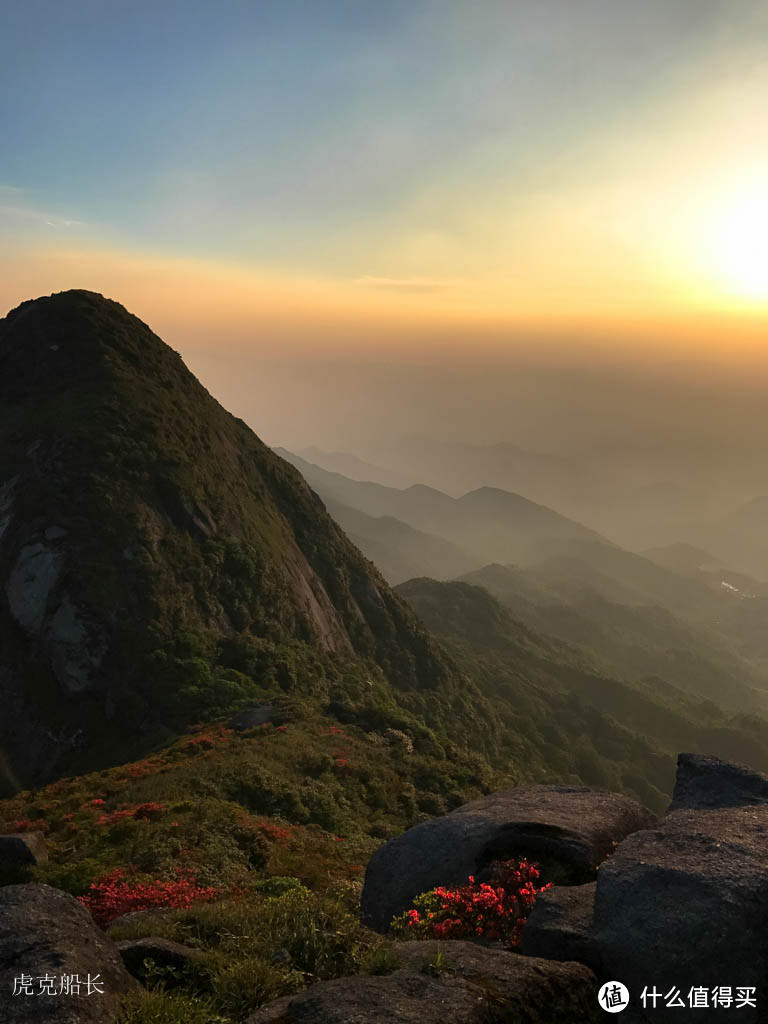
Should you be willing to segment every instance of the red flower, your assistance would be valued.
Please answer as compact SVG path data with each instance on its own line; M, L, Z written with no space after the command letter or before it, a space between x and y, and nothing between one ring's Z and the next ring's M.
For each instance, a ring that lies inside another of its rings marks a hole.
M393 929L415 931L418 937L434 937L452 939L480 937L493 941L505 941L510 947L519 945L523 926L539 892L549 888L549 884L537 889L534 883L539 876L538 867L526 861L498 863L490 883L477 883L474 876L470 876L467 884L453 889L440 886L416 898L417 907L394 919Z
M133 882L125 879L125 872L119 868L92 883L88 894L79 898L80 902L89 909L98 924L102 927L124 913L155 907L185 908L196 902L209 902L219 895L218 889L197 884L192 873L178 870L176 879L171 881Z

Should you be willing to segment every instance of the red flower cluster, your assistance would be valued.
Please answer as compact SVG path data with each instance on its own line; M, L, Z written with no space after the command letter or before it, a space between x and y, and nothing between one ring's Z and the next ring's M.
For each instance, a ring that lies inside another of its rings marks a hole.
M340 775L347 777L350 775L351 771L349 764L349 751L345 749L334 750L332 754L333 759L333 765Z
M148 802L139 805L131 806L100 815L96 823L103 826L112 826L128 818L132 818L138 820L155 820L165 809L165 805L154 802Z
M26 831L47 831L47 825L44 819L29 820L29 819L14 820L9 822L9 828L12 833L18 833Z
M103 814L97 818L96 823L102 826L112 826L127 818L133 817L134 812L132 808L127 808Z
M156 817L165 810L165 805L155 802L148 802L142 804L135 808L132 816L136 819L152 819Z
M196 884L193 874L180 872L175 880L169 881L133 882L126 878L123 869L118 868L92 883L87 895L79 897L80 902L89 910L98 924L103 927L111 921L125 913L157 907L184 908L196 902L209 902L219 895L219 889Z
M286 842L292 838L292 832L289 828L285 828L263 821L259 821L256 826L267 839L276 842Z
M121 767L119 781L126 781L126 779L142 778L148 775L156 773L167 767L169 762L163 757L157 755L133 764Z
M412 937L454 939L482 938L492 941L501 941L510 946L519 946L523 927L539 893L550 887L551 883L537 889L535 883L540 874L537 865L521 859L497 864L490 883L477 883L472 875L468 878L468 884L452 889L440 886L416 898L414 908L396 918L392 924L393 930L409 933Z

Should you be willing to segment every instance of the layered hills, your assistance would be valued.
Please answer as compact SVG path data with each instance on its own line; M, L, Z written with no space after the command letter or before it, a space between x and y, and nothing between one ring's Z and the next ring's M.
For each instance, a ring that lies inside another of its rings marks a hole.
M408 822L421 789L435 807L449 794L511 781L605 784L661 808L672 778L676 736L724 757L749 749L757 767L766 764L765 722L733 712L761 712L764 698L758 669L712 637L699 646L701 632L730 596L612 544L589 529L519 495L484 487L457 500L428 487L389 488L318 470L292 456L306 478L217 402L148 326L116 303L83 290L25 302L0 322L0 665L2 785L7 793L63 775L119 764L166 746L196 723L225 722L232 712L262 701L280 721L307 722L308 736L329 718L355 734L373 765L382 743L403 743L402 786L417 787L405 805L396 800L389 812ZM395 591L353 543L397 576L464 576L463 584L417 579ZM369 772L354 800L389 806L378 779ZM676 651L699 647L701 654L675 674ZM489 555L494 562L516 558L523 567L484 564Z
M768 676L765 645L761 640L767 620L762 586L694 546L680 544L636 554L576 522L513 493L486 486L456 499L431 488L415 486L400 489L346 477L284 452L322 497L331 512L393 584L422 576L442 580L457 578L488 588L527 627L577 646L604 674L633 681L656 680L661 690L668 683L692 694L740 710L765 712L768 707ZM471 571L457 571L457 566L473 562Z
M594 541L600 539L598 534L581 524L518 494L491 487L482 487L457 498L421 484L399 489L372 482L354 480L337 473L327 471L283 449L277 449L278 453L292 463L323 499L363 512L372 517L393 517L420 531L434 535L449 542L477 566L493 561L528 562L548 556L575 541Z

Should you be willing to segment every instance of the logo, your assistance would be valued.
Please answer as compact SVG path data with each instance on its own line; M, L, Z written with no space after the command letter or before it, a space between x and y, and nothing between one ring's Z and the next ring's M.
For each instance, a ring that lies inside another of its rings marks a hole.
M626 1009L629 1003L629 992L626 986L617 981L609 981L602 985L598 994L598 1000L601 1006L606 1012L613 1013L617 1013Z

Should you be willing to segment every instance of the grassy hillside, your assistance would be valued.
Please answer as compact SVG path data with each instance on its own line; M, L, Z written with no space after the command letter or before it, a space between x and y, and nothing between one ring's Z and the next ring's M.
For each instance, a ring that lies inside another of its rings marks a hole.
M127 1002L125 1024L240 1022L262 1003L319 979L379 968L386 959L386 943L357 923L363 869L375 846L413 823L516 780L491 771L482 759L457 749L425 754L408 734L400 730L367 731L355 726L341 727L331 719L295 704L283 706L274 721L238 734L221 724L200 728L144 760L70 779L0 802L0 831L44 830L50 853L48 864L5 874L0 884L25 880L46 882L80 896L93 895L102 879L110 895L91 904L99 922L153 900L148 894L163 889L162 906L177 886L207 899L158 917L142 918L113 932L115 939L146 934L165 936L195 947L203 954L189 974L158 973L148 979L153 992Z

